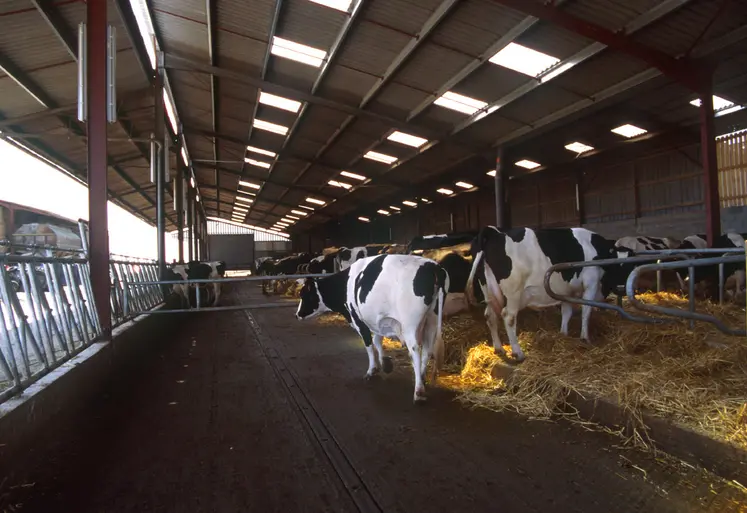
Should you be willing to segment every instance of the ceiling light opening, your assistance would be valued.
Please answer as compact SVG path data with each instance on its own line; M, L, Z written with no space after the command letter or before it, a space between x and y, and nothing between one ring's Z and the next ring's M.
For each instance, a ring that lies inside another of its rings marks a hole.
M438 193L446 195L451 195L455 192L453 190L445 188L440 188L436 190Z
M376 212L382 215L386 215L386 216L390 215L390 211L389 213L388 211L383 209L380 209Z
M340 175L345 177L362 181L366 180L365 176L354 173L347 171L342 171L341 170Z
M394 162L398 159L397 157L373 151L369 151L362 157L372 160L388 164L392 164Z
M367 217L361 216L357 219L363 222L369 223L370 221L371 220Z
M566 145L565 144L565 148L575 153L580 154L590 151L594 149L592 146L587 145L580 142L573 142Z
M630 124L626 124L611 130L612 132L627 138L631 138L639 136L643 134L647 133L647 130Z
M388 140L406 145L412 147L419 148L429 141L424 138L408 134L399 131L395 131L387 137L387 141Z
M275 36L274 35L271 50L271 54L282 57L316 67L320 67L326 58L328 52Z
M451 91L448 91L434 101L436 105L467 114L471 115L487 106L487 103L479 100L455 93Z
M466 189L470 189L474 187L474 185L467 182L461 181L455 183L456 186Z
M325 205L325 202L316 198L311 197L307 197L306 199L305 197L305 201L315 204L320 205Z
M405 205L411 207L416 207L417 205L417 203L412 201L406 200L402 202Z
M519 161L515 162L515 165L526 169L534 169L540 167L540 164L530 160L524 159Z
M267 156L272 157L276 157L277 155L276 153L271 151L252 146L247 146L247 151Z
M486 174L489 176L494 177L496 176L496 171L494 168L493 170L489 170Z
M267 169L271 168L271 164L253 159L249 158L245 158L245 162L251 165Z
M305 212L298 210L294 210L296 209L292 210L291 209L291 213L296 214L301 216L305 216L309 215Z
M288 127L283 126L273 123L258 119L253 119L253 127L258 129L267 131L281 135L286 135L288 131Z
M340 182L335 180L330 180L329 179L328 184L332 186L341 188L346 189L351 189L353 185L344 182Z
M543 53L513 42L511 42L489 59L489 62L505 67L532 77L537 77L544 71L559 63L560 59Z
M239 185L255 189L260 189L261 187L261 185L248 182L241 180L239 181Z
M298 112L301 106L301 102L293 100L261 91L260 93L259 102L262 104L274 107L294 113Z

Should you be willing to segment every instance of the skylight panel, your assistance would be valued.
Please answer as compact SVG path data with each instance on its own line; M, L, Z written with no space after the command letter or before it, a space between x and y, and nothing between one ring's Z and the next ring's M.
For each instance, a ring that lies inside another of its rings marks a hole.
M282 57L316 67L320 67L323 63L327 55L326 51L321 50L305 45L274 36L271 48L271 54Z
M437 189L437 192L446 195L451 195L455 192L454 191L446 188L441 188Z
M315 3L338 10L343 12L347 12L349 11L352 0L309 0Z
M730 101L720 97L713 95L712 100L713 98L713 107L714 111L718 111L734 106L734 103ZM695 98L697 99L691 101L690 104L697 107L700 107L702 102L700 98Z
M560 59L543 53L513 42L511 42L489 59L489 62L505 67L532 77L536 77L546 70L558 63Z
M302 208L309 210L314 210L314 207L309 206L301 204L299 207Z
M632 138L647 133L647 130L640 128L630 124L626 124L613 129L611 131L617 134L627 138Z
M172 133L176 134L178 133L177 126L177 121L176 112L173 104L169 95L164 88L163 95L164 105L168 120L172 128Z
M344 182L340 182L335 180L330 180L329 179L328 184L332 186L341 188L346 189L351 189L353 185Z
M366 180L365 176L354 173L347 171L342 171L341 170L340 175L345 177L362 181Z
M285 228L289 227L289 225L280 221L275 223L275 226L279 226Z
M487 106L488 103L475 99L449 91L448 91L434 101L434 104L460 112L471 115Z
M247 146L247 151L267 156L272 157L276 157L277 155L276 153L271 151L251 146Z
M130 4L142 39L151 64L151 68L155 69L156 59L156 54L154 46L150 41L153 41L154 29L147 7L146 0L130 0Z
M399 131L395 131L387 137L387 140L403 144L409 146L413 147L418 148L428 142L428 140L424 138L404 133Z
M252 165L263 168L269 169L271 166L271 164L253 159L249 158L245 158L245 162Z
M595 149L591 146L587 145L580 142L574 142L566 145L565 144L565 148L572 152L576 152L577 154L581 154Z
M299 211L301 210L297 210L293 209L295 210L291 210L291 213L302 216L307 216L308 214L307 212Z
M394 211L401 211L401 208L399 207L390 205L389 208Z
M406 200L402 202L405 205L411 207L416 207L417 205L417 203L412 201Z
M295 221L299 220L299 218L288 214L286 214L285 218L291 219Z
M284 217L284 218L281 219L281 221L290 225L292 225L295 221L288 219Z
M361 216L357 219L363 222L368 223L370 222L370 219L367 217Z
M194 177L190 177L190 183L192 188L195 188L195 182Z
M180 152L180 154L185 165L187 166L189 165L189 161L187 152L184 146L182 146Z
M524 159L519 161L515 162L515 165L526 169L534 169L540 167L540 164L530 160Z
M376 212L382 215L386 215L386 216L390 215L390 211L389 213L388 211L383 209L380 209Z
M494 177L496 176L496 171L494 168L493 170L489 170L486 174L489 176Z
M427 204L432 202L427 198L421 198L421 201Z
M252 199L241 196L237 196L236 199L236 201L249 204L251 204L255 201Z
M260 93L259 102L266 105L282 109L290 112L297 113L301 106L301 102L289 99L262 91Z
M397 160L397 157L376 152L372 151L369 151L362 157L372 160L388 164L391 164Z
M467 182L461 181L455 183L456 186L466 189L470 189L474 187L475 186Z
M199 194L197 194L195 199L196 199L197 202L200 202L200 198Z
M288 127L283 126L273 123L258 119L254 119L253 126L258 129L267 131L281 135L286 135L288 131Z
M319 199L311 197L307 197L305 200L308 202L319 205L325 205L325 202Z
M239 185L255 189L260 189L261 187L261 185L245 181L241 180L239 181Z
M244 215L248 212L248 209L239 205L235 205L233 209L234 213L238 212Z

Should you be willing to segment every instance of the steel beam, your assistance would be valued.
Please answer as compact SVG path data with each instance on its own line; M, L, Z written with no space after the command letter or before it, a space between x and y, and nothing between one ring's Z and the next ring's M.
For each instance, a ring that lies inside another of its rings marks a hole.
M31 0L31 2L36 8L66 48L73 59L77 61L77 52L76 37L58 11L51 0Z
M183 202L184 196L183 192L184 184L184 166L181 159L177 159L175 183L177 226L178 258L178 263L184 263L184 254L183 250L184 234L184 206Z
M120 19L124 27L130 42L137 58L138 63L146 79L152 85L155 78L154 71L143 41L140 35L136 20L130 4L129 0L114 0L114 4Z
M210 65L215 66L219 66L217 55L218 53L217 24L217 0L206 0L206 10L208 38L208 52ZM219 101L220 97L218 80L216 76L211 73L210 81L212 129L216 133L220 131L219 122L220 110ZM214 161L218 162L220 160L219 156L218 141L214 136L212 139ZM220 172L216 167L215 172L215 181L217 186L220 186ZM220 198L218 198L217 206L218 216L220 216L221 209Z
M93 293L99 320L104 336L109 337L111 329L109 258L107 191L107 47L107 2L86 2L87 94L88 113L87 126L89 135L87 144L88 156L89 222L89 264Z
M714 241L721 233L719 186L719 180L716 151L716 134L714 126L714 113L711 88L706 88L701 96L700 117L700 147L703 171L705 208L706 214L706 234L709 247L713 247Z
M166 205L164 193L165 179L165 146L152 144L151 166L155 158L156 189L157 197L156 203L157 253L158 275L163 277L166 269L165 248L165 213ZM154 140L163 144L165 137L165 109L163 97L164 72L157 62L155 73L155 79L153 83L154 111ZM165 298L168 291L164 288L163 293Z
M187 203L186 207L187 213L187 224L188 246L188 262L193 260L193 252L194 244L193 245L194 232L193 219L194 215L193 202L194 191L190 184L186 183L187 189L186 195Z
M706 85L703 68L686 59L677 59L659 50L650 47L638 42L624 34L610 30L572 15L553 5L539 2L528 2L524 0L492 0L493 2L553 24L571 32L582 36L643 61L696 92L701 92Z

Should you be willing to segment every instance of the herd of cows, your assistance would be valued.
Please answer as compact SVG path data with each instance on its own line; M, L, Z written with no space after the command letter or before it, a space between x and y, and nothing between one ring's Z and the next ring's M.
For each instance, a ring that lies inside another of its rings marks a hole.
M518 342L516 323L518 313L525 308L542 309L561 304L561 332L566 335L573 308L570 303L560 302L548 295L544 287L545 273L551 266L560 263L618 259L614 264L570 269L551 275L550 287L557 294L601 301L613 293L621 294L628 277L636 265L625 260L643 251L706 249L708 245L704 235L692 235L681 241L669 238L647 237L626 237L613 241L584 228L513 229L502 231L489 225L480 231L415 237L407 246L377 244L351 248L327 248L320 256L306 253L275 260L268 259L257 263L257 274L269 276L300 274L332 274L328 277L299 279L300 300L296 316L300 321L327 312L339 312L359 334L365 343L369 361L366 377L392 370L391 360L383 355L382 338L388 337L402 341L409 351L415 375L414 402L425 399L425 369L430 358L434 358L433 379L440 368L444 352L441 330L443 318L476 307L483 309L495 351L506 357L498 331L498 317L503 320L514 360L522 361L524 356ZM745 287L744 264L725 264L724 277L732 298L743 298ZM708 292L718 286L719 265L696 267L695 281ZM744 248L744 234L728 233L716 238L713 248ZM670 273L664 284L682 290L688 278L687 267ZM591 307L581 306L581 339L588 343ZM650 289L653 279L648 286L642 278L638 289ZM694 253L688 257L714 256Z
M260 259L255 264L254 274L273 278L262 282L262 292L267 295L278 283L289 282L300 287L296 316L300 321L327 312L340 313L364 340L369 362L366 377L393 370L392 360L384 355L382 341L384 336L401 341L409 350L415 375L414 402L425 400L425 371L430 358L434 359L432 380L443 364L444 349L441 333L443 319L463 311L482 309L496 353L506 357L498 331L498 318L503 320L514 360L520 362L525 358L518 342L516 323L518 313L525 308L542 309L561 304L561 333L567 335L573 306L549 296L544 287L545 273L554 264L616 259L613 264L572 268L555 273L550 277L550 287L557 294L601 301L613 293L621 295L628 277L638 263L626 263L628 258L644 251L681 250L701 250L708 247L705 235L691 235L682 240L653 237L624 237L615 241L583 228L530 229L520 228L501 231L490 225L479 231L420 236L406 244L373 244L357 247L326 248L321 254L302 253L278 259ZM175 280L219 278L225 275L225 262L192 262L188 264L172 264L164 279ZM723 276L729 297L743 299L745 291L745 264L725 264ZM695 267L695 284L709 295L719 286L719 265ZM685 290L689 271L684 268L663 274L665 289ZM716 239L713 248L745 248L745 234L726 233ZM216 306L220 298L220 282L202 287L204 291L202 306ZM185 303L194 304L195 284L177 284L172 289ZM591 306L581 305L581 339L588 343ZM639 281L639 290L651 290L655 281L644 274ZM303 274L330 275L289 280L282 277ZM715 256L694 252L687 257Z

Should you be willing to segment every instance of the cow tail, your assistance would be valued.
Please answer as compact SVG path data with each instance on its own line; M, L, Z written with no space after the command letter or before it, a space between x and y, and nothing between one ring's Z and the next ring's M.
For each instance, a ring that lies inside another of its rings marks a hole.
M465 295L469 305L473 305L477 304L474 293L474 284L476 273L484 254L482 250L480 250L474 259L468 280L467 281L465 289Z
M437 316L436 335L434 343L433 355L434 359L433 380L434 382L439 372L443 368L445 353L445 348L442 333L444 305L445 299L449 286L449 279L448 275L444 269L440 268L437 273L437 280L436 284L437 294Z

